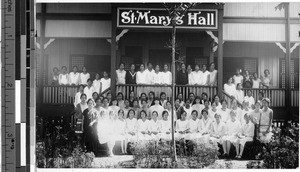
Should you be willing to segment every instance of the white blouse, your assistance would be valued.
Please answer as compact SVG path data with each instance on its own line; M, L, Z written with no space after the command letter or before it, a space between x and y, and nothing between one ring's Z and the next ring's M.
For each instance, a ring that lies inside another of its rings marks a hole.
M88 101L91 97L92 99L92 95L95 91L95 89L92 85L89 89L87 85L84 89L84 93L86 94L87 98Z
M213 70L215 71L210 72L209 77L209 83L207 84L212 85L217 85L216 82L217 70Z
M192 110L196 110L198 113L198 117L201 116L201 111L206 107L202 104L196 104L192 105Z
M154 73L153 76L153 84L162 84L162 79L161 72L157 72L159 73Z
M72 84L78 85L80 80L79 81L80 77L80 73L77 72L76 75L74 72L70 72L69 77L69 83Z
M247 137L253 137L254 135L254 128L255 128L253 123L250 121L249 120L248 124L244 123L242 126L241 130L242 134L246 136Z
M186 119L191 119L191 115L193 110L191 106L188 110L184 105L183 107L184 110L187 114Z
M240 103L242 103L244 99L244 91L242 90L236 90L235 97Z
M116 70L117 81L116 84L125 84L125 80L126 72L125 70L120 71L122 70L118 69L119 70Z
M210 74L210 72L206 70L206 71L202 73L201 84L202 85L207 85L208 81L208 77Z
M69 84L69 74L59 74L59 84L61 85L65 85Z
M213 121L209 118L208 117L205 121L204 116L199 122L199 129L198 127L199 131L199 132L203 133L206 132L210 132L211 130L211 126Z
M93 82L93 87L94 87L96 92L97 92L99 95L100 91L101 80L96 80L96 78Z
M212 129L211 127L212 134L222 136L225 134L226 128L225 123L221 121L220 121L219 125L217 122L213 122L212 125Z
M199 70L198 72L194 71L192 73L192 78L193 84L196 84L201 85L202 83L203 72Z
M122 120L118 119L115 121L115 126L114 127L116 135L117 134L121 134L126 133L126 121L125 120L121 121Z
M154 84L154 75L155 71L152 69L151 71L148 69L145 70L147 77L147 84Z
M159 120L154 121L153 119L149 121L149 131L152 131L150 132L154 131L155 132L156 131L157 132L161 131L160 130L161 125Z
M240 76L234 75L233 78L234 80L234 84L237 85L238 83L242 83L243 77L241 74Z
M161 72L161 83L164 84L171 85L172 83L172 75L170 71L166 71L168 72Z
M234 84L228 85L226 82L224 85L224 91L231 96L235 96L236 92L236 86Z
M142 119L138 119L137 124L137 131L140 132L145 131L143 132L148 132L150 128L150 121L146 119L144 122Z
M252 88L259 88L261 80L259 78L256 80L253 79L252 81L253 83Z
M171 130L171 122L168 118L168 120L164 121L166 120L161 120L160 123L160 131L163 133L170 132Z
M150 115L152 115L152 112L155 111L158 113L158 120L161 120L162 118L162 113L164 110L164 108L160 105L154 105L150 107L149 110Z
M80 98L82 93L81 92L77 92L75 95L74 104L75 108L77 104L80 103L81 99Z
M136 83L139 84L147 84L147 72L146 71L140 72L142 71L138 71L136 75Z
M217 113L220 114L221 118L221 122L222 120L225 124L230 118L230 109L226 108L225 112L222 108L218 110Z
M253 107L251 106L255 104L255 101L253 97L251 96L252 97L246 96L245 95L244 100L245 102L249 102L249 107Z
M182 131L186 131L188 128L188 122L186 119L185 121L177 120L176 123L176 130L177 132Z
M208 116L211 120L212 118L212 122L213 121L216 119L214 118L216 113L218 113L218 109L216 107L216 111L213 111L213 109L211 107L208 111Z
M193 133L197 132L198 130L199 124L199 120L197 117L196 120L190 119L188 121L188 127L190 132Z
M102 85L101 88L102 86L101 91L102 92L107 89L110 88L111 80L110 78L106 79L105 78L101 78L100 82L101 82Z
M228 135L233 135L237 134L241 132L241 123L237 120L236 119L233 123L231 120L228 120L226 124L226 130L225 134Z
M188 84L190 85L194 85L195 83L193 79L193 72L192 72L188 74Z
M90 74L89 73L83 74L85 73L80 73L80 77L79 81L80 79L80 84L87 85L87 81L90 77Z
M137 130L137 119L136 118L130 119L128 118L124 121L126 121L126 131L129 132L136 132Z

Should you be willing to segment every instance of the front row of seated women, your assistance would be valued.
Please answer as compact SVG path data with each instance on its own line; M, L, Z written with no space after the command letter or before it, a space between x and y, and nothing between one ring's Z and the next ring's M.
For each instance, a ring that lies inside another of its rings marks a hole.
M159 113L155 108L150 114L144 110L136 111L130 108L125 114L124 110L113 105L109 107L108 99L104 98L103 100L97 99L95 103L93 99L89 99L85 104L86 94L81 94L81 102L77 105L77 109L81 109L82 117L80 117L80 113L76 114L77 118L83 120L83 136L86 147L88 151L95 151L94 145L99 143L102 144L107 143L111 156L116 141L121 141L121 149L123 154L127 154L127 143L132 142L150 140L161 140L171 141L171 115L168 109L162 111L162 118ZM182 110L177 118L174 112L174 121L175 133L174 138L177 140L183 139L188 140L196 140L197 142L217 144L218 143L223 146L224 156L228 156L231 144L235 146L237 154L236 158L241 158L244 148L245 142L252 141L254 134L254 124L259 123L261 127L268 126L260 130L263 134L271 130L269 121L273 120L269 117L271 113L268 107L269 102L267 98L263 103L263 110L260 109L260 103L256 103L256 110L248 113L244 113L241 117L234 108L229 111L229 117L224 116L218 110L209 117L209 111L206 109L201 110L200 113L196 110L192 110L190 117L187 117L187 112ZM255 119L260 119L258 123ZM257 110L258 115L255 114ZM226 120L222 119L226 117Z

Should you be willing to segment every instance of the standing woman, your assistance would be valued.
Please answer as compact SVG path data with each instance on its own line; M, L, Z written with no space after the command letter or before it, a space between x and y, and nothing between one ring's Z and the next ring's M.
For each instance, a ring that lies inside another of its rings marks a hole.
M116 70L116 85L123 84L127 83L125 82L126 72L124 69L125 67L125 65L122 61L119 66L119 69ZM125 92L125 88L123 87L117 87L117 90L115 91L120 92Z
M200 67L197 63L195 66L195 71L193 71L192 76L193 85L201 85L202 83L203 72L200 69ZM190 91L191 92L195 93L196 95L200 95L201 93L194 87L192 87Z
M83 150L84 150L84 144L82 136L83 134L83 122L84 118L83 114L84 110L88 108L88 106L86 102L87 97L86 94L81 94L80 98L81 100L81 102L77 104L77 105L75 109L74 121L75 125L75 135L76 133L78 143L80 144Z
M61 71L63 71L59 74L59 78L58 81L59 85L68 85L69 83L69 74L67 72L67 67L66 66L62 66Z
M244 98L244 91L242 89L242 84L240 83L238 83L236 87L235 99L241 104L243 102Z
M135 64L132 63L130 66L130 70L126 72L126 74L125 78L126 84L136 84L136 75L135 68Z
M127 154L127 145L126 128L126 123L124 117L124 112L121 108L118 112L118 118L115 123L114 128L115 141L120 141L121 143L121 148L122 154Z
M103 73L103 78L101 78L100 83L101 81L100 93L101 93L109 88L110 88L111 80L108 76L108 74L105 70Z
M126 135L129 142L136 142L137 140L137 119L135 117L136 115L134 110L132 109L130 109L127 116L128 116L126 120L125 119L126 123L126 128L125 130L127 135Z
M69 77L69 84L72 85L78 85L79 83L79 81L80 73L77 72L78 70L77 66L73 66L73 70L74 71L70 72Z
M83 95L84 89L84 85L79 85L78 87L78 91L75 95L74 103L74 107L76 107L79 102L80 104L81 98L82 93Z
M58 85L59 84L58 80L59 82L59 71L57 67L54 67L53 70L52 76L51 79L52 77L51 85Z
M141 64L140 67L140 71L137 72L136 77L136 84L140 85L144 85L147 84L147 71L146 73L144 64ZM146 89L142 86L141 87L137 87L137 94L139 95L144 92L148 92L148 90L144 90Z
M192 75L193 73L191 65L188 65L187 67L188 81L188 85L194 85L193 76Z
M202 72L201 84L199 85L204 85L204 86L208 85L209 77L210 73L211 72L207 71L207 68L205 64L203 64L202 66L202 70L203 74Z
M181 67L180 71L177 72L176 79L176 84L179 85L187 85L188 83L188 74L186 70L186 66L183 62L181 65Z
M152 73L153 79L153 84L156 85L161 85L162 83L162 72L160 72L160 68L159 65L156 65L155 68L155 70L153 74ZM156 95L160 94L161 90L161 88L159 87L153 87L154 91Z
M243 86L245 88L252 88L252 83L250 75L248 70L245 71Z
M210 66L209 73L210 71L209 75L208 84L210 86L217 86L217 70L215 70L215 64L213 61L210 65Z
M243 83L243 75L241 75L241 69L237 68L236 71L236 75L233 76L234 84L235 85L237 85L239 83Z
M233 78L231 76L228 80L228 82L224 84L224 91L230 96L235 97L236 91L236 86L237 85L233 84L232 80L233 82Z
M87 80L90 79L90 75L91 74L87 73L87 70L85 66L83 66L82 69L82 73L80 73L79 78L79 83L85 85L87 85Z
M169 71L168 66L167 64L164 64L164 71L162 72L161 73L162 82L161 83L166 86L170 86L172 83L172 73ZM171 95L171 91L172 91L170 87L166 87L162 88L162 91L166 93L166 95L170 97Z
M100 76L98 73L95 75L95 80L93 82L93 87L94 87L96 92L99 94L100 94L101 83Z
M262 83L261 81L261 83L263 88L269 89L268 88L270 87L272 79L270 73L271 72L267 69L264 70L264 74L261 78Z
M95 104L93 99L89 99L87 102L88 108L83 111L83 115L84 119L83 124L83 135L86 151L89 152L93 151L93 141L92 143L93 137L93 129L91 123L93 119L94 106Z
M258 78L258 74L256 72L253 74L252 83L252 88L260 88L261 82L262 81Z
M224 153L223 155L227 157L227 155L228 157L230 152L231 143L234 143L237 138L237 136L241 131L241 123L237 120L236 119L236 115L234 111L231 111L230 113L230 117L231 119L227 121L226 126L225 134L222 139L223 141L223 149Z
M269 143L272 136L272 130L273 114L273 110L269 108L270 100L268 98L264 98L262 101L262 106L263 106L259 123L259 134L260 140L264 143Z

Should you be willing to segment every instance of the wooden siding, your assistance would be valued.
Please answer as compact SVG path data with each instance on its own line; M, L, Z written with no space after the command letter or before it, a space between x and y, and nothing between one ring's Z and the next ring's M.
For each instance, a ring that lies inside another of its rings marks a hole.
M111 36L111 21L94 21L74 20L46 20L45 37L56 37L54 38L60 37L64 38L68 37L77 38L110 38Z
M262 42L284 42L285 40L285 25L283 24L268 24L240 23L225 23L223 24L224 28L223 32L224 36L224 41L243 41Z
M47 4L47 13L111 13L111 4L105 3L65 3L60 3L58 4L54 3L51 3Z
M279 3L280 2L276 2L270 3L271 2L265 3L260 3L262 2L255 3L251 3L247 2L249 3L226 3L224 7L224 16L239 17L284 17L284 10L276 10L275 12L275 8Z
M291 18L296 17L294 18L299 18L299 15L298 15L300 12L300 2L290 2L290 16Z
M291 24L290 27L290 41L293 42L299 42L299 38L300 24Z

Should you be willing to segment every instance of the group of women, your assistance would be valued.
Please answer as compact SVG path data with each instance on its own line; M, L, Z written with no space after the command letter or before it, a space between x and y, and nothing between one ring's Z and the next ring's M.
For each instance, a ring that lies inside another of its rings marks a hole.
M231 107L227 107L227 100L221 100L216 94L211 101L204 91L200 97L190 93L188 98L184 101L182 94L178 94L175 100L174 105L170 102L166 100L166 95L163 91L157 98L154 92L150 92L149 94L141 93L140 97L135 97L134 92L131 92L129 98L124 100L123 93L118 93L115 100L111 98L111 94L107 94L107 97L100 96L91 98L87 100L86 94L82 93L80 96L80 101L76 106L77 111L76 115L77 121L83 121L83 137L85 141L85 146L88 151L93 151L93 144L99 144L107 143L109 149L110 155L114 155L112 151L115 145L116 141L120 141L122 153L127 154L127 143L132 142L150 140L162 140L170 141L171 137L172 109L174 117L175 139L195 140L199 142L208 143L221 144L223 148L225 157L229 152L231 143L235 145L237 154L237 159L241 157L243 152L245 143L252 140L254 135L254 125L259 124L259 137L262 142L268 142L271 136L273 113L269 106L270 101L267 97L260 101L256 101L253 106L249 106L249 102L243 101L243 107L238 107L236 98L231 103Z

